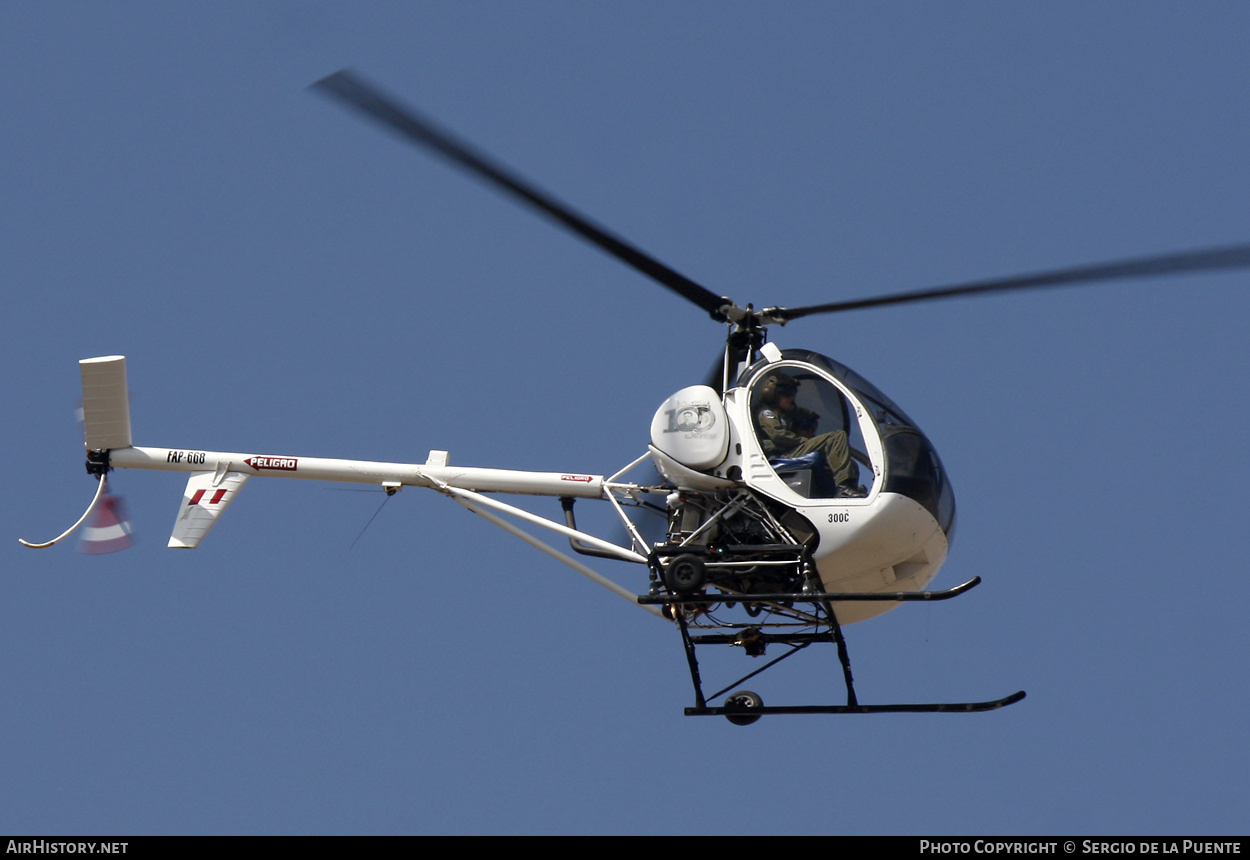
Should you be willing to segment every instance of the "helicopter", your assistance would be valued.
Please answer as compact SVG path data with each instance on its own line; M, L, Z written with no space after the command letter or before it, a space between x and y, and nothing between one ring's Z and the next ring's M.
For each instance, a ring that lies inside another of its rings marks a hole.
M679 631L696 700L686 716L724 716L739 726L769 715L989 711L1021 701L1024 691L990 701L868 705L858 701L843 627L910 602L949 600L980 584L979 576L946 590L926 590L949 554L957 519L951 481L932 443L899 405L844 364L809 349L782 349L768 339L769 329L803 317L952 297L1182 273L1250 267L1250 244L1169 254L797 308L744 306L691 280L570 207L347 69L315 82L312 87L529 207L700 308L728 334L711 377L669 395L653 414L647 451L608 476L453 466L447 451L431 450L424 464L411 464L133 445L124 357L106 356L80 361L88 471L98 482L94 499L77 523L54 540L24 545L45 548L66 538L108 505L107 476L114 468L189 472L168 546L197 548L251 477L291 478L373 485L392 495L406 486L431 488L672 625ZM834 645L846 689L846 704L768 705L741 684L815 644ZM707 646L735 647L755 661L775 646L784 651L716 692L706 692L696 652ZM566 538L574 554L640 565L647 572L629 589L517 525L516 520ZM578 528L575 510L578 499L608 503L626 532L624 545ZM507 494L555 498L563 515L548 518L498 499ZM626 480L647 462L659 473L654 481ZM664 523L659 541L644 534L646 518Z

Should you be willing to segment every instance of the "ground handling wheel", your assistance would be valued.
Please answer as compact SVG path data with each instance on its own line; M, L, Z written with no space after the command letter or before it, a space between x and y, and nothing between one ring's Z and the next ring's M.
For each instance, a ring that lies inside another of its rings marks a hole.
M672 558L664 570L664 580L666 585L674 594L685 595L693 594L701 590L706 580L706 570L703 560L696 555L684 554Z
M754 692L743 690L730 694L726 699L723 707L727 710L733 710L737 713L726 713L726 718L735 725L744 726L752 724L760 719L760 715L747 713L751 710L761 708L763 704L761 697Z

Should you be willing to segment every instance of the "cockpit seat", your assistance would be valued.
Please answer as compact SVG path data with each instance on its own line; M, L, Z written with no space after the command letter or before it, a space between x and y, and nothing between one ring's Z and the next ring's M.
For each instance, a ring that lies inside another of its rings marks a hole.
M824 458L821 451L817 450L797 457L775 458L769 459L769 463L778 474L792 473L801 470L812 470L819 466Z
M818 450L796 457L770 458L769 463L784 483L801 496L811 498L813 483L813 476L823 467L824 455Z

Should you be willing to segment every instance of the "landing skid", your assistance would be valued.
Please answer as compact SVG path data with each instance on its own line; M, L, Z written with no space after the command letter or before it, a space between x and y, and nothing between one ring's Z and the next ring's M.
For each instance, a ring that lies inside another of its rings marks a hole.
M777 603L785 601L816 603L827 601L837 602L852 601L868 602L879 601L904 602L919 601L941 601L961 595L982 582L981 577L974 577L968 581L952 588L939 591L865 593L783 593L738 595L725 593L718 594L672 595L650 595L638 596L637 601L640 605L667 605L678 604L703 605L733 601L748 603Z
M748 725L767 715L804 714L953 713L991 711L1024 700L1024 690L996 700L973 702L863 705L857 701L847 648L832 604L845 601L932 601L953 598L978 585L981 578L976 578L944 591L861 594L807 592L756 594L727 593L711 594L654 594L637 598L640 604L662 606L679 624L697 703L683 712L688 716L724 716L736 725ZM707 703L818 641L836 645L847 691L847 705L765 706L757 693L741 690L729 694L722 705L714 708ZM697 646L716 644L743 647L751 657L761 657L769 644L788 645L790 650L710 696L705 696L695 651ZM743 605L753 617L769 606L788 610L796 604L811 604L812 612L802 614L813 623L807 631L766 632L767 624L730 624L721 622L716 625L734 632L691 634L691 622L718 604ZM812 575L808 581L814 585L817 581Z
M942 713L990 711L1016 703L1026 697L1025 691L1019 691L1009 696L990 701L963 703L860 705L774 706L747 707L687 707L683 713L687 716L723 716L748 714L754 716L781 714L864 714L887 713Z

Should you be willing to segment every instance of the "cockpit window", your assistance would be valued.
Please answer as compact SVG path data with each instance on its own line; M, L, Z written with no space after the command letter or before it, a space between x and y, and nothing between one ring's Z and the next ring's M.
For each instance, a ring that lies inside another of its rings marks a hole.
M838 480L836 467L832 479L810 465L806 484L801 476L805 467L781 462L805 446L809 452L818 446L816 439L834 434L834 442L826 441L819 457L835 464L843 463L836 440L838 432L845 434L852 465L859 464L857 486L873 492L873 468L854 412L843 393L820 374L826 373L845 387L872 418L869 428L879 438L883 461L880 465L881 491L907 496L928 509L951 542L956 519L954 496L950 481L932 444L900 407L869 382L845 365L814 352L803 350L785 350L776 366L761 361L742 372L738 385L752 384L752 412L762 447L780 477L797 492L810 498L839 496L854 480ZM818 414L816 425L797 445L793 437L802 436L794 418L785 418L780 404L773 405L773 392L765 386L768 378L778 371L796 381L795 406ZM790 454L779 454L788 444ZM765 412L771 412L773 417L765 421Z
M761 447L776 472L795 491L808 498L863 498L871 485L872 469L863 445L862 436L846 398L836 386L809 369L783 365L764 374L754 384L752 392L752 416ZM861 479L861 462L867 465L867 487Z

